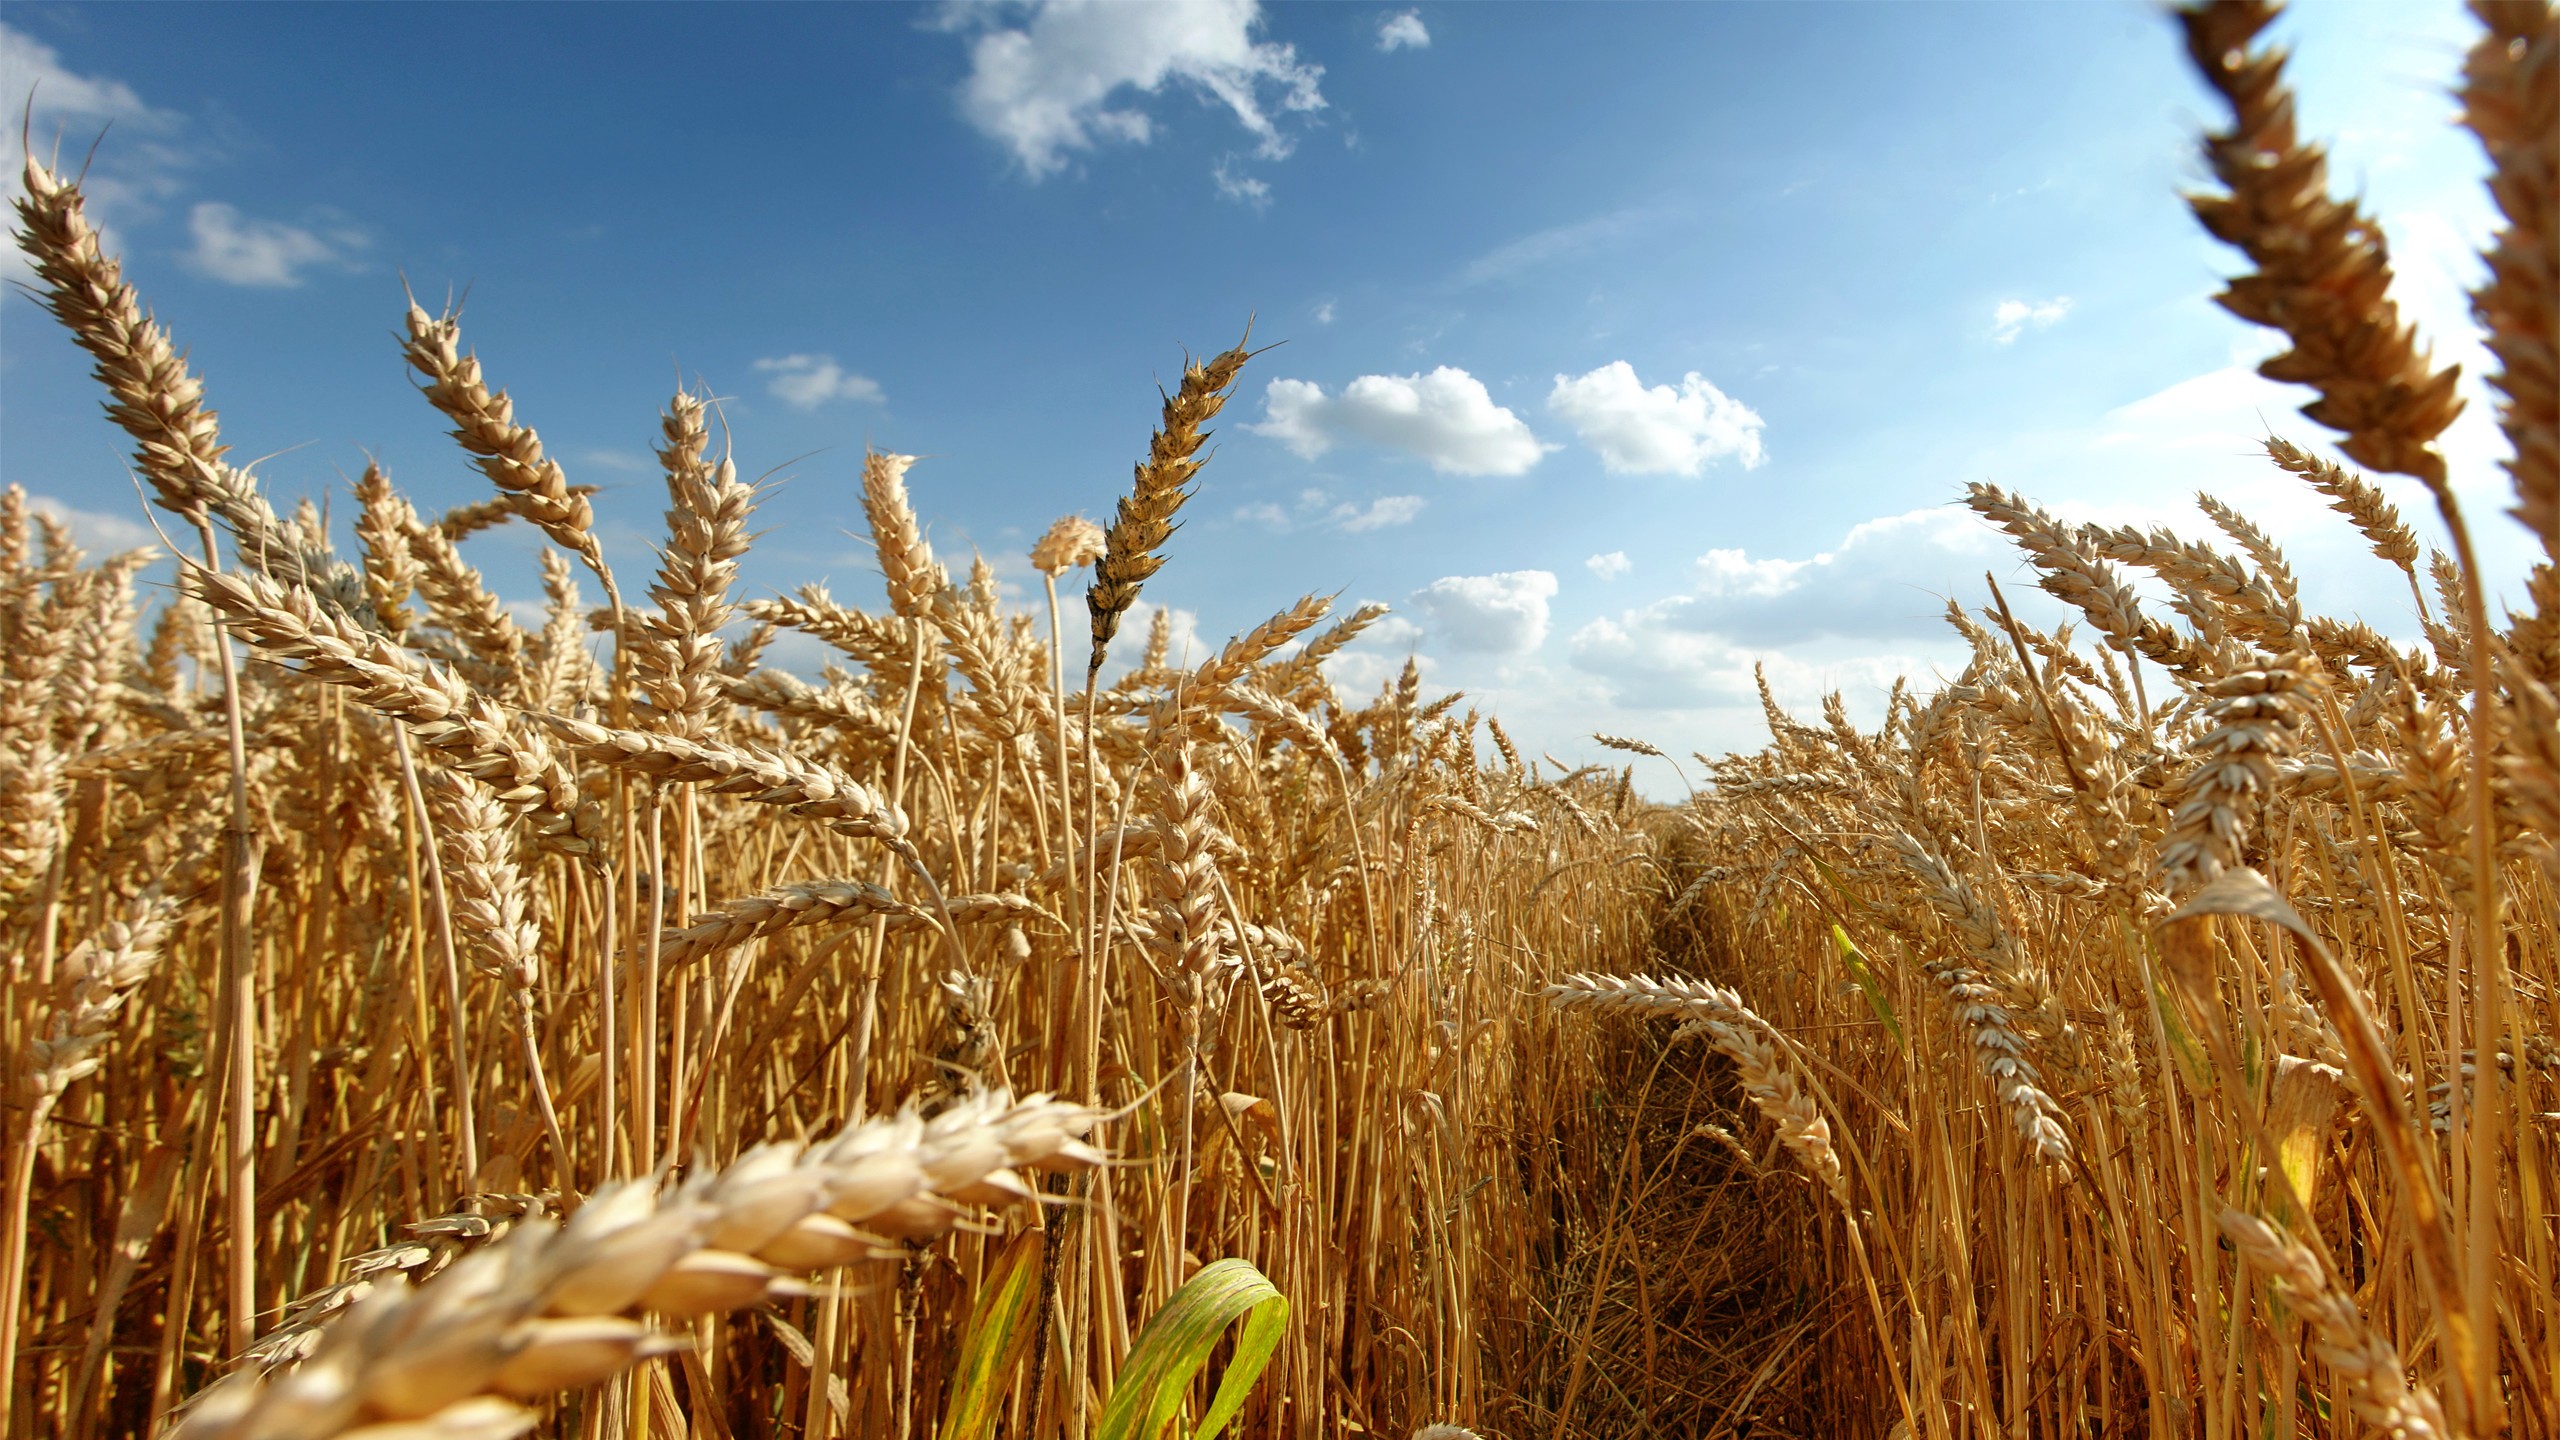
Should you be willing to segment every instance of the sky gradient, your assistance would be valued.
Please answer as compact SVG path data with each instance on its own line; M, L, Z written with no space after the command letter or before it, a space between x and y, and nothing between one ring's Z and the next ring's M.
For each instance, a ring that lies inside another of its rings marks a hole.
M428 509L485 493L405 375L395 341L404 281L431 304L467 294L463 336L577 481L596 483L609 555L645 572L666 499L647 448L679 379L721 395L742 473L772 477L744 582L757 595L823 578L843 597L878 603L857 497L863 445L918 454L911 490L945 558L981 548L1026 604L1037 589L1022 552L1057 514L1108 515L1186 353L1278 342L1246 368L1166 569L1146 590L1210 645L1313 590L1396 607L1336 674L1367 690L1419 652L1433 688L1464 688L1535 748L1592 759L1595 729L1713 753L1762 744L1753 663L1799 708L1833 688L1870 724L1893 677L1943 674L1963 657L1937 613L2021 568L1953 499L1983 479L2072 515L2212 535L2192 501L2205 488L2260 520L2293 554L2309 604L2409 636L2408 595L2340 520L2250 452L2254 435L2330 438L2291 412L2307 395L2248 373L2275 346L2208 299L2237 262L2185 213L2209 97L2186 73L2171 22L2149 5L1268 6L1213 0L1183 5L12 6L0 31L0 101L33 108L38 144L95 152L91 192L135 283L201 369L230 441L279 499L336 498L371 454ZM2527 547L2511 521L2464 294L2493 219L2448 92L2472 27L2453 3L2307 4L2283 21L2307 132L2334 145L2336 179L2381 217L2404 275L2400 297L2475 398L2447 442L2494 584L2513 594ZM23 294L0 301L0 478L47 498L101 547L149 537L82 357ZM510 596L534 598L534 533L517 526L468 547ZM2415 485L2382 482L2431 535Z

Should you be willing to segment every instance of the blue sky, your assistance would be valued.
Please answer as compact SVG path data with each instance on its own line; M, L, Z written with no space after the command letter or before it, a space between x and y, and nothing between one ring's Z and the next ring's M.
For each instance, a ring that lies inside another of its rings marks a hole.
M2274 530L2305 572L2306 599L2407 635L2407 595L2340 522L2248 453L2261 420L2304 444L2328 438L2247 367L2272 347L2207 299L2236 257L2201 236L2179 200L2207 105L2163 16L2146 4L1276 6L1272 5L10 6L0 97L76 153L106 124L92 191L133 278L203 371L230 442L280 498L337 495L370 453L429 507L483 493L405 377L395 343L403 277L430 301L468 290L464 336L577 480L607 485L598 510L620 567L645 572L665 501L647 450L679 376L723 395L742 471L775 476L745 581L758 594L824 578L848 598L877 594L857 502L862 445L922 454L909 483L945 555L981 548L1028 602L1027 544L1059 513L1108 514L1186 351L1285 341L1247 368L1167 568L1147 591L1209 645L1312 589L1397 607L1338 674L1366 689L1419 651L1433 686L1466 688L1536 746L1583 758L1596 728L1714 752L1761 742L1749 667L1762 659L1792 705L1838 687L1871 720L1893 675L1930 676L1961 658L1934 615L2017 565L1950 500L1981 478L2079 516L2208 533L2191 500L2207 488ZM2307 5L2285 21L2306 121L2394 239L2408 307L2448 357L2481 366L2461 296L2492 218L2448 91L2471 27L2454 4ZM23 295L0 304L0 469L111 546L148 533L79 355ZM2500 442L2475 378L2473 409L2447 441L2496 576L2512 592L2527 548L2498 505ZM519 527L470 546L510 594L533 597L533 534Z

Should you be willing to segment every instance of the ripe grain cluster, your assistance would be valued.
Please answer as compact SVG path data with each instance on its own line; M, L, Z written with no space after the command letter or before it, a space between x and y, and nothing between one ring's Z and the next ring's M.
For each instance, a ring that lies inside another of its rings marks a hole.
M2436 444L2461 400L2394 306L2383 238L2299 135L2267 5L2238 0L2182 13L2190 55L2227 108L2196 213L2247 260L2224 305L2290 340L2267 373L2312 386L2347 464L2270 436L2268 462L2313 488L2407 584L2418 644L2306 610L2278 539L2207 495L2211 538L2073 522L1990 484L1964 497L2076 621L2027 626L1997 586L1947 612L1968 661L1861 731L1835 694L1814 723L1763 697L1771 744L1702 764L1684 803L1644 801L1633 766L1673 761L1648 740L1596 735L1624 766L1565 768L1406 670L1372 696L1344 694L1325 664L1384 613L1304 597L1207 655L1175 656L1161 607L1138 665L1104 676L1120 621L1181 574L1174 514L1202 480L1207 430L1252 357L1240 346L1186 366L1110 525L1061 517L1028 554L1046 604L1008 613L988 561L937 557L899 454L865 456L861 497L885 586L879 605L740 592L759 491L734 472L709 398L680 390L658 418L666 535L628 601L588 499L464 343L460 316L408 308L402 352L491 496L434 516L368 468L345 551L309 501L284 514L227 454L205 385L102 247L78 182L31 158L17 215L35 293L89 354L179 554L165 601L137 593L153 552L92 558L16 489L0 494L0 1043L9 1091L0 1264L0 1439L168 1434L197 1440L648 1435L1155 1437L1135 1416L1224 1411L1156 1342L1283 1298L1235 1334L1237 1433L1260 1435L2435 1436L2560 1436L2560 527L2553 468L2560 26L2545 0L2485 0L2462 96L2504 218L2477 301L2521 520L2546 553L2503 608ZM544 542L542 621L520 620L465 555L471 536L520 521ZM828 651L814 676L765 663L786 628ZM1089 566L1084 623L1064 616L1059 586Z

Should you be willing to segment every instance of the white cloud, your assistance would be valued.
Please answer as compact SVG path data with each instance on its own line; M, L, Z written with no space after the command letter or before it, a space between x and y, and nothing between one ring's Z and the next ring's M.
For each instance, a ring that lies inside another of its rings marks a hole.
M1412 606L1428 619L1431 630L1452 650L1519 655L1538 649L1550 629L1550 601L1559 590L1556 575L1542 570L1525 570L1484 575L1443 577L1411 595Z
M1225 199L1249 206L1258 211L1269 207L1272 187L1262 179L1238 172L1229 158L1223 158L1213 167L1212 178L1219 194Z
M1506 279L1547 263L1577 255L1631 235L1656 216L1648 207L1631 207L1535 232L1498 246L1469 263L1460 273L1457 284L1470 287Z
M1694 629L1686 597L1674 598L1584 624L1569 641L1572 667L1603 682L1606 704L1628 710L1758 710L1753 666L1766 666L1774 693L1790 709L1811 709L1828 692L1837 689L1865 699L1881 693L1897 678L1920 679L1931 674L1936 658L1917 648L1882 652L1813 654L1800 647L1765 650L1738 643L1725 635ZM1728 733L1744 728L1717 726Z
M1429 33L1417 11L1407 10L1383 17L1378 28L1377 45L1380 52L1391 52L1405 48L1427 48L1430 43Z
M1623 550L1589 556L1584 564L1598 578L1604 581L1610 581L1623 577L1633 569L1633 563Z
M1284 532L1291 528L1289 515L1279 505L1269 502L1258 502L1239 507L1234 514L1237 520L1261 525L1273 530Z
M309 268L346 264L347 252L362 245L361 237L343 229L326 238L309 229L285 223L247 218L226 202L202 202L191 208L189 226L194 245L184 259L191 268L211 278L233 285L280 288L298 286Z
M0 98L14 110L32 103L33 129L42 133L57 124L93 126L109 121L164 120L171 118L144 103L127 84L110 78L79 75L63 67L56 49L16 28L0 23Z
M2073 302L2069 296L2060 296L2047 301L2033 302L2016 299L2003 300L1995 306L1993 327L1989 335L1996 344L2010 345L2028 328L2042 329L2059 322L2070 312Z
M1378 498L1365 508L1348 502L1339 505L1332 511L1332 519L1345 531L1357 532L1405 524L1414 520L1425 506L1422 497L1411 495L1392 495Z
M76 544L94 554L121 552L149 547L158 548L159 537L146 523L125 516L76 508L50 496L31 493L28 504L35 512L49 516L68 527ZM140 509L140 497L135 496L135 506Z
M880 404L886 399L876 380L844 370L831 354L794 354L785 356L764 358L753 361L753 370L774 376L768 386L770 392L798 409L813 409L835 400Z
M1158 611L1163 608L1141 599L1125 614L1109 648L1107 668L1132 669L1140 664ZM1178 667L1195 665L1207 658L1211 651L1202 643L1196 611L1176 606L1170 610L1167 664Z
M1352 380L1338 397L1330 397L1314 382L1282 378L1272 380L1266 390L1265 421L1245 428L1281 441L1303 458L1314 459L1346 437L1354 437L1422 458L1441 474L1518 476L1535 466L1547 449L1513 411L1495 404L1482 383L1466 371L1445 366L1421 375L1365 375Z
M1262 17L1257 0L1193 0L1189 3L1138 3L1134 0L1046 0L1032 5L1022 29L994 24L995 5L953 5L944 12L952 28L991 25L970 42L971 71L958 92L962 114L975 128L1006 146L1030 177L1038 179L1065 168L1069 152L1090 150L1103 141L1146 143L1155 123L1143 110L1113 103L1123 89L1154 95L1170 81L1179 81L1225 109L1258 142L1257 154L1274 159L1286 156L1294 143L1279 128L1270 111L1307 112L1322 108L1321 66L1300 62L1292 46L1251 38Z
M1312 313L1316 323L1320 325L1330 325L1334 322L1336 315L1335 301L1329 299L1317 305Z
M1549 410L1568 423L1612 473L1700 475L1708 465L1730 457L1749 470L1765 462L1761 416L1693 371L1684 376L1679 387L1642 385L1630 363L1617 360L1573 379L1558 374L1548 400Z
M1835 548L1806 558L1754 557L1740 549L1712 549L1695 561L1689 591L1587 622L1571 637L1571 664L1609 687L1606 703L1636 709L1688 709L1755 706L1750 667L1766 662L1781 693L1805 704L1842 685L1873 690L1902 675L1919 676L1962 650L1943 622L1944 596L1977 597L1985 569L2014 570L2017 558L2004 538L1960 505L1883 517L1853 526ZM2026 584L2010 588L2012 599L2035 622L2044 598Z
M1752 559L1741 549L1712 549L1697 559L1694 568L1700 593L1712 596L1738 596L1767 597L1786 593L1798 585L1805 570L1832 562L1827 554L1808 561L1780 558Z
M1805 559L1751 557L1741 550L1712 550L1698 558L1694 570L1695 596L1682 598L1686 624L1757 645L1784 646L1831 637L1866 638L1935 636L1942 627L1943 597L1975 595L1985 569L2011 569L2017 555L2005 538L1963 506L1941 506L1870 520L1852 527L1836 548Z

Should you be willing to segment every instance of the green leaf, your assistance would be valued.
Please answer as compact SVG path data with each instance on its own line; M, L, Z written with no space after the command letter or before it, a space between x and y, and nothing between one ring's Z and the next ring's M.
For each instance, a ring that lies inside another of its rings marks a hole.
M1193 1440L1209 1440L1234 1420L1277 1347L1289 1314L1289 1302L1260 1271L1243 1259L1229 1258L1212 1263L1195 1275L1148 1321L1124 1363L1100 1420L1095 1440L1158 1440L1174 1419L1193 1377L1205 1367L1219 1339L1239 1316L1246 1317L1207 1415L1193 1434Z
M1029 1353L1039 1320L1037 1313L1043 1237L1040 1231L1027 1231L1018 1236L990 1269L963 1338L945 1415L936 1440L987 1440L1003 1408L1015 1373Z
M1835 949L1843 965L1861 990L1874 1014L1888 1029L1900 1048L1905 1042L1893 1008L1863 952L1836 921L1830 928Z

